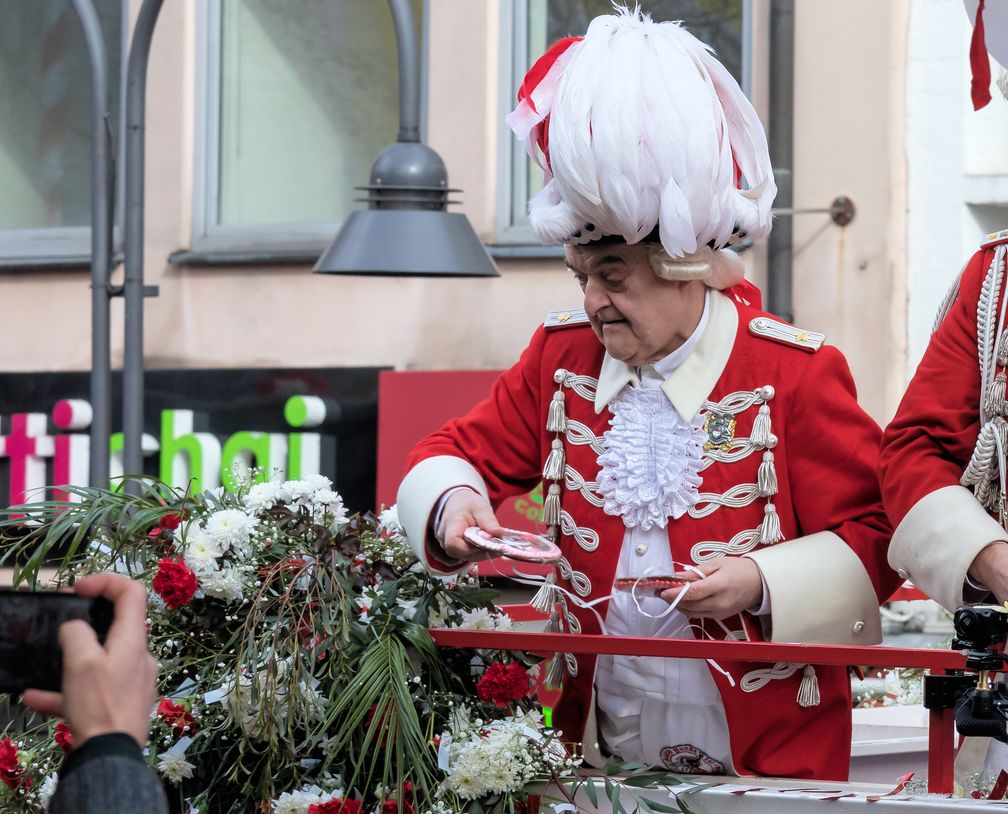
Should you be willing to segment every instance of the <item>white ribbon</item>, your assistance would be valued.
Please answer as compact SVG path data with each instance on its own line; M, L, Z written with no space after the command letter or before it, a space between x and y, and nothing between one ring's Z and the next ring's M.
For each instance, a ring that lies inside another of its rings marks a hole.
M440 743L438 747L438 767L441 771L448 772L450 767L450 748L452 743L452 739L450 734L446 732L441 735Z
M577 606L592 612L596 619L603 635L608 635L603 618L594 606L612 599L614 595L612 593L588 602L554 582L550 587L562 593ZM490 560L498 574L519 583L537 588L546 583L545 577L523 573L513 568L511 575L501 572L494 561ZM675 610L690 585L685 585L667 609L657 616L643 611L635 594L636 584L635 582L633 598L638 610L644 615L653 618L661 618ZM704 659L714 669L725 677L731 687L736 686L733 677L713 659ZM703 579L707 575L691 564L682 564L682 568L696 573ZM731 632L721 620L713 620L730 636ZM701 632L703 636L713 639L702 627Z

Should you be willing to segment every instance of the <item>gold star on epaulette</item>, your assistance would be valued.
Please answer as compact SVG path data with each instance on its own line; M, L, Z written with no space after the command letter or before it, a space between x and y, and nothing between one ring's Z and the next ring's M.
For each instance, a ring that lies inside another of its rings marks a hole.
M544 328L549 329L568 328L583 324L588 324L588 318L586 313L581 309L568 309L549 312L544 322Z
M1008 228L1000 231L994 232L985 236L980 247L986 249L1008 241Z

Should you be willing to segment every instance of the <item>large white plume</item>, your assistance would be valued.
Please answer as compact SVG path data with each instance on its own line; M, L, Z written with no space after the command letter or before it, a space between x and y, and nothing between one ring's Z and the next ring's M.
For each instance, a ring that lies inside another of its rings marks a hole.
M658 225L661 243L672 258L683 258L710 244L720 249L741 234L755 239L766 236L771 226L770 206L776 193L764 130L749 100L709 48L676 23L656 23L640 11L617 7L614 14L593 19L583 39L568 46L528 97L507 119L546 174L546 185L529 203L530 224L542 242L583 242L602 235L619 235L630 244L640 241ZM548 124L548 157L536 145L537 125ZM736 187L736 165L747 185L747 190Z

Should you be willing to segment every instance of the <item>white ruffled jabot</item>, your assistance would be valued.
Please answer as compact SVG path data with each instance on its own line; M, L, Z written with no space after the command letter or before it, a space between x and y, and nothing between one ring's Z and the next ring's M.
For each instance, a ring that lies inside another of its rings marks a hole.
M598 458L601 468L598 479L598 491L604 499L603 509L608 515L621 516L627 528L639 527L646 530L654 526L665 528L669 518L678 518L697 502L703 451L707 438L699 415L689 424L682 418L661 389L626 387L608 405L613 413L609 430L603 435L606 451Z

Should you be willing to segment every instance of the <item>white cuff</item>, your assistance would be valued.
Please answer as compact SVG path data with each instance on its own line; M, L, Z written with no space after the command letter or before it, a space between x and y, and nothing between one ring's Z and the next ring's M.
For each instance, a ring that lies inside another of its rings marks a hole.
M772 605L770 641L776 642L869 645L881 642L881 623L875 591L861 561L850 547L834 532L819 532L814 534L762 548L744 555L756 562L765 581Z
M1008 539L1005 530L983 508L968 489L957 485L942 488L930 493L917 502L894 531L888 555L889 564L903 577L909 580L950 612L963 603L963 592L968 570L978 553L989 544Z
M437 566L428 555L428 544L430 532L430 521L439 500L449 489L459 486L467 486L488 499L486 486L478 472L469 462L461 458L446 455L432 457L421 461L410 470L400 485L397 497L397 504L400 522L415 553L426 569L441 573L458 573L470 567L468 562Z

